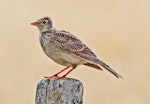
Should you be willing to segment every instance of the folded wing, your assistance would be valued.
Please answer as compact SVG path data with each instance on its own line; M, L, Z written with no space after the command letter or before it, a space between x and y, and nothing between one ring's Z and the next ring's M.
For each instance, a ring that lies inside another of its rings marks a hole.
M100 67L101 66L113 74L115 76L118 78L122 78L122 76L117 73L117 72L110 68L107 64L100 60L98 58L91 49L88 48L82 41L72 34L63 30L59 31L54 31L53 35L54 33L53 40L55 44L56 42L57 47L60 48L66 52L67 52L74 55L75 56L83 59L87 61L87 64L84 65L90 66L94 68L101 69ZM98 66L99 64L100 66Z

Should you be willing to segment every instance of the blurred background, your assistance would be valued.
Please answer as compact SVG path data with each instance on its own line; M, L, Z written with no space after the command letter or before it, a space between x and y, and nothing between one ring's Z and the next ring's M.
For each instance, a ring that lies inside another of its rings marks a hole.
M150 0L79 0L33 0L1 0L0 5L0 81L0 104L34 104L35 94L37 82L44 76L52 75L62 69L63 67L50 60L43 52L39 43L39 37L37 28L30 25L30 23L35 21L40 18L45 16L49 16L52 18L54 26L58 29L64 29L74 34L89 46L99 57L113 68L124 77L124 80L116 78L106 71L100 71L84 66L80 66L70 74L68 77L76 78L82 81L84 85L84 104L150 104L150 85L149 81L150 77L150 13Z

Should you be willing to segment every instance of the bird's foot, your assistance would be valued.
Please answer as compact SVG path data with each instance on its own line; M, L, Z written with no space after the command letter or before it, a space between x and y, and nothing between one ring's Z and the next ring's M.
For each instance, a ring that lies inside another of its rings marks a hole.
M51 79L51 78L56 80L61 79L69 79L71 78L67 78L66 75L60 76L59 76L56 74L52 76L45 76L45 78L47 78Z
M45 78L50 78L48 79L52 78L58 80L58 79L62 79L63 77L58 76L58 74L56 74L52 76L45 76Z
M45 78L58 78L59 77L58 74L56 74L52 76L45 76Z

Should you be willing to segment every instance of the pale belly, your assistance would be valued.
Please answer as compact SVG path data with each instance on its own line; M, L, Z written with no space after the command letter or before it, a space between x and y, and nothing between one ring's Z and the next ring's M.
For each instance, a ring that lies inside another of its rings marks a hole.
M76 66L77 65L84 64L87 62L85 60L78 58L71 54L69 54L65 52L60 51L60 50L55 47L51 46L52 47L46 47L44 48L43 46L43 50L47 56L57 63L61 65L67 66L71 66L71 67L75 65Z

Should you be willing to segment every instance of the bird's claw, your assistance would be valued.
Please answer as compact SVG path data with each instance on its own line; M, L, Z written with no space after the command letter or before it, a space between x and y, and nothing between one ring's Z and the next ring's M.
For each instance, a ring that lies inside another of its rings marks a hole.
M71 78L67 78L64 74L63 76L59 76L56 74L52 76L45 76L45 78L47 78L51 79L51 78L56 80L61 79L69 79Z

